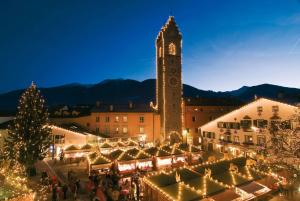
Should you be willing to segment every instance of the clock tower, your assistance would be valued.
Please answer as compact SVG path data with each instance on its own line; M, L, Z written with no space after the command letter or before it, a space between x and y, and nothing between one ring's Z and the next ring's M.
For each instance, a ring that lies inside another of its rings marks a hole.
M162 28L157 37L156 42L156 68L157 72L156 87L156 99L157 109L160 115L161 129L161 136L164 141L170 138L172 142L175 133L175 138L181 137L182 129L182 59L181 55L182 45L182 36L175 21L173 16L170 16L166 24Z

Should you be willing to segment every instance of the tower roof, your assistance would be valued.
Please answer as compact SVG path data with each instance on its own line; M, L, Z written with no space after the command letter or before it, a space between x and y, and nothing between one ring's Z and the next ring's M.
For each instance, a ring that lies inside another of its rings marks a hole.
M168 31L173 31L179 35L181 36L181 33L175 21L175 20L174 16L169 16L168 20L167 21L163 27L162 26L160 33L159 31L158 37L163 33L170 32Z

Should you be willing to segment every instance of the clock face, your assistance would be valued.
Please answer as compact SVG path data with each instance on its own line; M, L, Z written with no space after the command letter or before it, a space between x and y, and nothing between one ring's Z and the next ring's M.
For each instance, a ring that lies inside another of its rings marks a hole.
M178 79L175 77L171 77L169 80L170 85L173 86L177 86L178 83Z

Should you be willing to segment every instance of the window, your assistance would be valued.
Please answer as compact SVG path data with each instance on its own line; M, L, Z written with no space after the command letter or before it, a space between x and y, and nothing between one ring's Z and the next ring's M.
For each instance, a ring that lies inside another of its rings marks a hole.
M116 127L115 129L115 133L118 134L119 134L119 127Z
M96 122L99 122L100 119L98 115L96 118Z
M108 134L109 132L109 127L105 127L104 130L104 134Z
M110 120L109 116L106 116L105 118L105 122L109 122Z
M198 133L198 128L195 128L195 133Z
M55 135L54 138L54 144L64 144L65 142L65 136L61 135Z
M275 114L276 113L279 111L279 106L272 106L272 110Z
M169 46L169 54L172 55L176 55L176 47L174 43L170 43Z
M263 111L263 107L262 106L258 106L257 108L257 112L260 113Z
M263 119L256 119L258 120L253 120L253 125L258 128L266 128L268 124L268 121Z
M123 116L123 122L127 122L128 121L127 116Z
M89 127L90 127L90 123L86 123L86 126Z
M252 121L248 119L246 120L241 120L240 124L241 122L241 126L244 130L248 130L251 129L252 123Z
M162 47L159 47L159 54L158 52L160 58L161 56L162 58Z
M122 130L125 135L128 131L128 128L127 127L123 127L123 130Z
M234 136L234 143L239 143L239 136Z
M115 122L119 122L119 116L115 116Z
M144 134L144 127L140 127L139 129L139 133L142 134Z
M257 144L259 145L263 145L266 143L266 139L265 136L257 136Z
M251 136L245 135L245 143L253 143L253 137Z
M196 117L194 116L192 116L192 121L195 122L196 121Z
M100 128L96 127L96 133L99 133L99 129Z
M225 123L223 122L218 122L217 125L218 128L225 128Z
M144 117L142 115L139 119L140 124L141 123L144 123Z

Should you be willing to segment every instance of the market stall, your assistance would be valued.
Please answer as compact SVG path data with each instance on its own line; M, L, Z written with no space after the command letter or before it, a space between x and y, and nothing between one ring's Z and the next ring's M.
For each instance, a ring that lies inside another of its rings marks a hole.
M121 154L119 158L118 156L118 169L121 174L128 174L133 173L136 169L136 162L134 158L125 152Z

